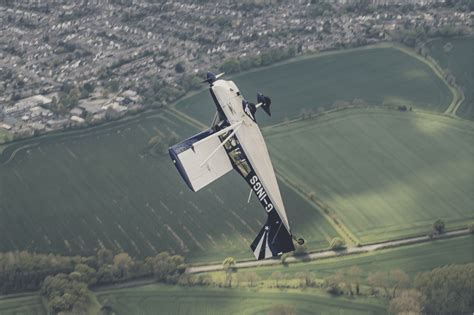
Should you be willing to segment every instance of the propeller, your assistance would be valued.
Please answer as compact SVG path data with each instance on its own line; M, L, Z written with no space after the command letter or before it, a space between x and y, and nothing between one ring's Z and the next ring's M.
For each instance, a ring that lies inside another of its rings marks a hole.
M205 80L201 81L201 83L206 83L206 82L212 85L215 81L223 75L224 75L224 72L221 73L216 75L213 73L209 71L208 70Z

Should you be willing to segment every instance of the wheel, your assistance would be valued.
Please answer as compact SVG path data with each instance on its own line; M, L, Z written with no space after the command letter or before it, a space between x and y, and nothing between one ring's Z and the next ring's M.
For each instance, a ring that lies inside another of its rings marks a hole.
M299 238L297 241L297 242L299 245L303 245L305 242L306 241L302 238Z

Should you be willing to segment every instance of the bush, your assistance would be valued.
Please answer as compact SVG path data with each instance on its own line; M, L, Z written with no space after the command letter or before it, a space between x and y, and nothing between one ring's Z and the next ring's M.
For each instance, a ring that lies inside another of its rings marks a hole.
M337 250L345 248L345 243L342 239L338 237L334 237L331 241L330 246L331 249L336 250Z
M432 229L435 234L441 234L445 232L445 224L443 220L439 219L435 221L432 226Z

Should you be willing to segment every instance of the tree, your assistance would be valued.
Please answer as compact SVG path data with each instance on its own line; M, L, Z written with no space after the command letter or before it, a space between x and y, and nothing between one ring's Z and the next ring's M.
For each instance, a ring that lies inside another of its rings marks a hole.
M338 237L334 237L331 241L330 246L331 249L336 250L337 250L345 248L345 243L342 239Z
M234 272L235 264L235 259L232 257L229 257L225 258L222 265L223 265L223 269L225 273L226 277L225 282L225 286L231 287L232 283L232 273Z
M385 292L387 297L389 297L390 296L388 288L389 288L390 284L389 280L389 276L387 272L385 272L379 271L374 273L370 273L368 277L368 282L371 286L373 290L376 287L381 287L383 288Z
M432 229L436 236L437 235L444 233L445 229L445 224L443 220L439 219L433 223L432 228Z
M306 241L305 243L300 245L299 243L295 242L293 242L295 247L295 251L293 252L293 256L296 257L307 256L307 252Z
M335 275L328 277L325 281L326 291L331 294L334 295L339 295L343 293L343 291L341 288L341 286L345 285L344 278L342 274L342 272L338 271Z
M410 277L403 271L399 269L395 269L390 272L390 276L393 283L393 288L392 297L396 297L396 292L398 288L407 288L410 284Z
M466 314L474 308L474 300L472 296L474 273L474 263L460 265L450 265L434 269L430 271L417 274L414 281L414 287L422 293L426 298L424 305L424 312L427 314Z
M275 271L271 274L270 279L276 280L275 281L276 287L279 287L279 281L283 279L284 277L283 273L279 271Z
M114 256L111 250L105 249L99 249L97 253L97 261L99 266L110 264L113 264L113 260Z
M228 74L237 73L241 71L240 62L235 58L229 58L220 66L220 70Z
M389 312L392 314L423 314L423 308L426 299L420 291L413 289L407 290L402 290L398 293L396 297L392 298L389 305Z
M104 265L100 266L98 271L97 272L97 282L100 284L110 283L114 281L115 279L112 265Z
M172 283L176 283L179 277L185 270L186 266L184 263L184 257L177 255L171 255L167 252L162 252L153 257L147 258L145 263L150 267L155 278L159 282Z
M76 280L65 274L61 273L54 276L49 276L45 279L40 291L42 295L46 297L48 301L48 306L51 311L55 313L66 311L85 309L89 302L89 298L90 292L87 288L87 284Z
M356 294L359 295L360 291L359 281L362 270L357 266L355 265L348 269L348 276L351 282L355 284L355 286ZM350 287L351 296L353 294L352 287Z
M248 281L250 286L253 287L260 279L260 278L256 272L252 271L251 272L247 272L247 281Z
M304 272L297 272L295 276L301 280L300 286L305 287L311 287L315 285L315 280L314 282L315 277L313 273L306 271Z
M178 62L175 66L175 71L178 73L184 73L185 71L185 67L183 63L182 62Z
M93 285L98 282L97 281L97 275L96 270L84 264L79 264L75 266L74 272L78 273L79 275L79 279L77 279L77 281L86 283L89 285Z
M133 259L130 257L128 253L120 253L116 255L115 255L113 259L113 263L114 271L119 274L118 275L119 279L124 279L128 278L129 274L129 271L133 263Z

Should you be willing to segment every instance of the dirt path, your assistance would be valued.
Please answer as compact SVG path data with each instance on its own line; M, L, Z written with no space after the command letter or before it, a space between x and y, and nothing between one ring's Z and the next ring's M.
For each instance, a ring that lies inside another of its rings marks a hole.
M288 257L286 260L287 263L291 263L314 260L332 257L340 256L363 253L388 248L409 245L419 243L433 241L427 236L419 236L410 238L385 242L366 245L358 247L352 247L345 250L333 251L335 250L329 250L311 253L302 258ZM281 264L281 259L267 259L269 260L251 261L236 262L236 268L247 268L261 266L277 265ZM222 264L213 264L211 265L193 266L186 268L186 273L190 274L222 270ZM470 233L468 229L463 229L454 231L448 232L436 238L435 240L466 235Z

